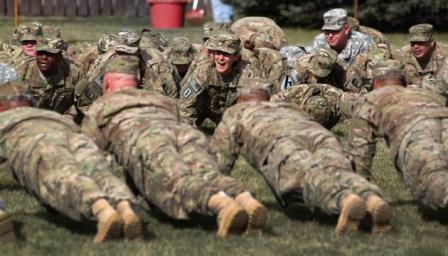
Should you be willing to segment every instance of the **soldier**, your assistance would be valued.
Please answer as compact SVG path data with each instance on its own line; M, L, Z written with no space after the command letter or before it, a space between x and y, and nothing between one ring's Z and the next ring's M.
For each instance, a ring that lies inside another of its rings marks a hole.
M70 61L63 57L62 52L63 41L59 39L46 38L39 40L37 47L36 60L28 68L24 67L19 67L17 71L20 79L26 82L30 89L37 103L37 107L56 111L62 114L68 113L74 102L74 89L83 76L82 70Z
M156 49L161 52L164 53L168 50L169 46L169 41L161 34L153 31L149 29L146 28L141 30L141 39L139 45L141 49L152 50L152 49Z
M83 122L83 130L93 138L104 149L113 153L121 164L141 195L173 219L188 219L191 213L206 215L216 215L219 227L217 234L221 238L231 233L237 233L249 223L249 229L259 231L264 227L267 215L266 208L253 198L246 187L235 179L221 175L216 160L209 147L207 139L201 132L188 125L181 122L177 102L169 97L142 90L137 90L136 73L139 69L135 62L114 57L106 66L103 86L105 95L94 102L87 112L87 117ZM134 70L134 75L130 74L128 70Z
M378 30L370 27L360 25L360 24L359 20L353 17L349 16L347 18L347 22L350 27L351 31L357 31L361 33L371 37L374 41L375 44L384 44L390 47L388 38L382 33Z
M135 199L127 186L119 179L112 174L113 168L111 160L106 157L86 135L82 134L76 124L56 113L31 107L33 98L22 84L15 82L0 86L0 101L1 161L21 185L44 205L76 221L91 220L97 221L97 233L93 242L98 243L108 239L118 237L123 231L126 239L140 239L142 233L140 219L134 212L131 206Z
M344 87L346 79L344 70L337 62L337 53L333 50L329 48L320 48L314 53L305 55L298 59L292 70L281 84L281 90L285 89L293 84L308 84L325 83L341 89L349 89Z
M351 112L350 114L351 107L359 97L359 93L346 92L327 84L297 84L289 88L271 96L270 101L275 102L280 102L292 104L297 106L302 110L308 113L311 119L319 123L328 129L330 129L342 119L350 118Z
M191 42L188 38L184 37L177 37L172 40L172 44L168 54L168 60L173 67L174 67L172 72L173 78L176 83L178 90L180 90L181 82L187 73L192 62L194 57L195 52Z
M422 78L426 75L432 76L436 76L442 66L444 58L448 55L448 45L435 41L433 37L433 26L430 24L419 24L413 26L409 29L410 39L410 46L402 48L401 51L403 55L404 73L408 84L419 84L422 82Z
M211 142L212 148L217 154L219 163L224 173L229 174L237 158L241 154L253 166L257 169L266 181L276 197L281 206L285 207L287 203L302 197L304 204L311 208L316 207L329 214L340 214L336 230L337 234L341 234L356 231L359 223L364 218L367 210L373 217L373 233L381 233L390 229L390 213L388 204L383 200L378 188L360 176L353 173L349 161L344 155L342 147L335 136L317 123L309 120L308 115L291 105L272 102L266 102L269 98L270 89L269 84L266 80L255 79L247 82L246 87L240 90L237 104L227 109L221 121L215 130Z
M447 99L440 95L423 90L405 88L406 83L402 70L396 68L394 61L386 61L374 71L373 91L367 94L358 101L354 108L349 134L349 156L356 172L370 177L370 171L378 137L385 137L390 149L390 153L397 169L402 175L404 182L411 191L412 195L424 205L433 209L448 207L448 163L446 159L447 149L448 114Z
M437 75L437 78L441 81L448 87L448 58L445 58L444 62Z
M2 45L3 50L0 55L0 61L7 62L15 67L19 63L26 60L31 59L35 56L36 52L36 46L38 38L43 35L42 28L42 24L37 22L31 22L22 24L14 31L13 36L13 40L10 42Z
M334 49L338 54L338 62L345 70L352 64L356 56L363 52L367 51L368 47L374 43L372 38L359 32L350 30L350 27L347 23L347 13L345 9L337 8L328 11L323 15L324 23L322 30L325 32L315 37L311 46L306 48L307 53L311 53L322 47L328 47Z
M246 61L241 60L240 49L240 39L232 32L226 31L218 34L208 42L207 47L212 53L213 57L213 61L202 61L183 82L180 95L180 99L181 115L187 119L185 121L200 126L206 117L216 123L220 121L222 114L226 108L232 105L236 101L237 88L242 78L249 77L258 76L260 72L251 68L250 64Z
M347 69L346 76L347 80L345 86L355 92L364 93L371 91L372 83L372 71L375 67L375 65L380 61L384 61L392 58L391 53L389 46L385 44L379 44L377 45L371 45L367 52L362 53L356 57L352 65Z

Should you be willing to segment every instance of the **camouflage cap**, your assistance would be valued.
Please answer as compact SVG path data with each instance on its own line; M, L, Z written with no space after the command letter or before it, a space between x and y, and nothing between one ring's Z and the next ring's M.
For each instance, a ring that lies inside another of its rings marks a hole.
M112 58L105 63L103 71L103 74L110 73L118 73L129 74L139 76L140 73L139 58L135 56L129 55L120 55Z
M315 53L314 58L312 58L310 71L315 75L322 78L327 77L331 72L333 68L337 61L337 53L333 49L327 48L319 48Z
M99 40L97 45L100 53L105 53L113 49L118 43L119 42L118 35L112 34L102 34L102 35Z
M5 63L0 63L0 85L11 81L15 81L17 78L17 74L15 69Z
M237 35L233 32L230 30L224 30L219 33L215 33L211 36L207 45L207 48L211 50L219 51L224 52L231 54L235 54L239 52L241 48L241 42Z
M373 44L373 45L369 47L367 54L368 56L368 60L384 60L389 59L391 58L391 54L390 47L386 44Z
M323 97L319 95L314 95L316 96L312 96L306 100L305 105L305 111L311 116L313 120L319 123L324 125L332 121L330 121L333 117L333 112L327 100Z
M262 92L270 96L272 91L273 85L269 80L262 78L246 78L241 81L241 86L238 87L238 96L251 95L249 94L258 93Z
M135 54L139 49L139 44L141 37L140 33L135 30L131 29L123 29L118 32L118 41L117 45L114 46L115 51L120 52L131 54Z
M409 41L412 42L426 42L432 39L433 31L433 26L430 24L419 24L412 26L409 30L409 37L410 35Z
M336 8L328 11L324 13L323 17L324 21L324 26L323 24L322 30L340 30L346 23L347 25L347 11L344 9L340 8Z
M169 54L169 62L173 64L178 65L190 64L193 60L194 51L193 48L192 43L188 38L184 37L177 37L172 40L170 53Z
M59 38L61 37L61 33L59 28L57 27L52 26L44 25L42 29L43 31L44 36L47 37L55 38Z
M58 38L51 38L45 37L47 38L42 38L38 40L36 50L36 52L47 52L56 54L62 52L62 50L64 46L64 42L62 39Z
M210 38L214 32L224 29L228 29L230 28L230 24L226 23L221 23L209 22L205 22L203 26L203 40L206 40Z
M16 100L23 101L27 101L33 104L34 100L31 93L26 85L21 81L12 81L7 83L3 84L0 85L0 101L11 101Z
M40 36L43 36L43 33L42 24L38 22L31 22L29 23L25 23L20 25L17 29L18 40L21 42L24 41L37 41Z
M403 75L403 67L402 63L396 60L389 59L389 60L382 61L378 61L372 71L372 75L374 79L375 79L388 75Z

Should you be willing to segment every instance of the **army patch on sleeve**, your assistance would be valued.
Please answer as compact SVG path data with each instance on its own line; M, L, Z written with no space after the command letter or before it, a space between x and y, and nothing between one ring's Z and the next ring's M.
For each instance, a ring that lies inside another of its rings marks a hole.
M190 81L182 91L181 93L182 97L186 99L190 98L194 93L195 95L201 92L203 88L202 87L197 81L194 77L193 79L190 80Z

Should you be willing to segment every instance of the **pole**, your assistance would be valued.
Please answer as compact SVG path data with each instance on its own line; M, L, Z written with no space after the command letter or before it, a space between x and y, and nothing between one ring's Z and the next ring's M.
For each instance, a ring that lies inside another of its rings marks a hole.
M16 29L18 27L19 19L18 3L18 0L14 0L14 25Z
M354 0L354 18L358 19L359 13L359 7L358 0Z

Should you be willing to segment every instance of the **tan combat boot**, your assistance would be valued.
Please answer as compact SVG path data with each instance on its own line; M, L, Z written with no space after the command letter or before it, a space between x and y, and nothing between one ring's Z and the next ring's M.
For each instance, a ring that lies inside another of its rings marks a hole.
M123 230L125 238L129 240L142 240L143 236L142 235L142 225L140 219L131 207L130 203L127 201L121 201L121 202L117 204L117 210L123 220L124 224Z
M382 234L390 230L391 228L390 222L391 216L390 208L388 204L383 199L376 195L373 195L368 197L366 204L367 204L367 212L371 215L372 219L372 234Z
M4 211L0 210L0 243L13 241L16 239L14 231L13 221L10 215Z
M266 224L268 212L266 208L259 202L254 198L252 196L249 192L245 192L238 195L234 200L243 207L249 217L247 231L246 229L246 234L254 234L261 235Z
M232 233L238 233L242 231L246 226L248 221L248 217L245 211L239 204L222 192L212 195L208 202L208 206L210 210L217 214L218 226L219 226L217 234L218 237L223 238Z
M119 237L122 231L123 221L120 216L115 209L111 206L107 200L103 199L97 199L93 204L91 208L93 214L97 219L98 222L97 227L97 233L94 239L94 243L100 243L108 239L115 238Z
M340 213L337 224L336 229L336 233L339 235L347 233L351 233L357 231L360 221L365 218L366 212L366 203L358 196L354 194L350 194L342 199L340 206Z

